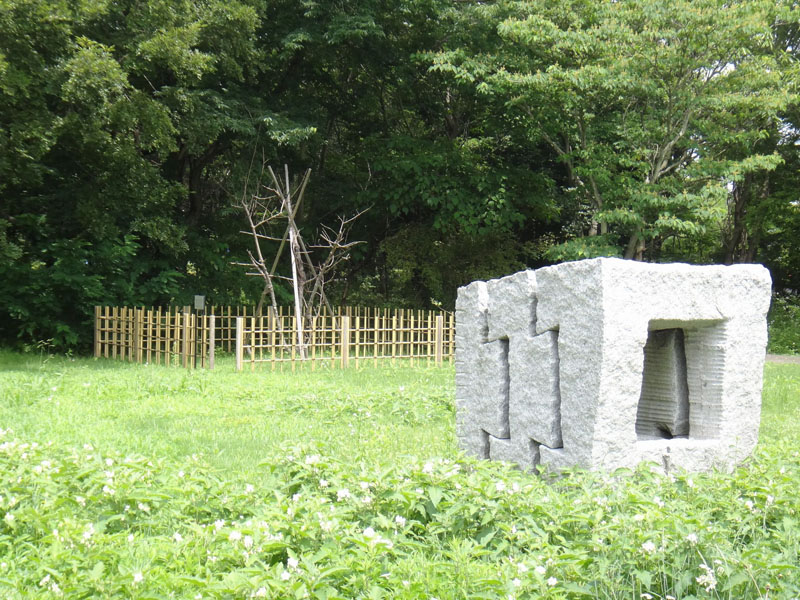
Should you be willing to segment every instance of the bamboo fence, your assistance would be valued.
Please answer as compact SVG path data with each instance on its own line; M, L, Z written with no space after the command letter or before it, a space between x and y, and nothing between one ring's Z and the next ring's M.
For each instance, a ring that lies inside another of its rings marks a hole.
M175 307L165 308L152 308L95 306L94 356L124 360L140 363L159 364L188 368L203 367L213 368L215 343L214 334L216 329L214 315L200 315Z
M311 370L320 367L344 367L404 361L412 364L438 364L454 361L454 314L440 311L343 307L307 319L304 328L305 360L298 345L295 317L291 309L280 308L276 315L255 316L253 307L237 306L212 307L207 314L195 314L188 308L99 307L95 309L95 356L138 362L190 368L201 367L214 368L216 349L235 353L236 369L241 370L248 364L252 371L257 365L268 364L272 369L310 365Z

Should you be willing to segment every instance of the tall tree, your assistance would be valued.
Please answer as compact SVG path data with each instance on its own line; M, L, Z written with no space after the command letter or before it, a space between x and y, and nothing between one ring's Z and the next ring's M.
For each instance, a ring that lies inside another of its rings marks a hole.
M582 236L557 248L551 256L564 259L611 253L631 258L658 258L664 246L682 239L704 235L722 219L731 186L735 190L746 178L775 169L781 158L774 152L759 153L756 142L763 137L762 122L774 122L789 100L781 73L784 60L772 47L773 29L778 13L775 2L757 1L727 2L716 0L661 2L650 0L557 3L543 0L506 4L513 14L497 26L502 42L494 49L466 56L458 50L438 54L433 68L474 78L476 89L503 98L507 108L524 119L532 144L547 143L563 167L561 184L566 196L585 208L588 219Z

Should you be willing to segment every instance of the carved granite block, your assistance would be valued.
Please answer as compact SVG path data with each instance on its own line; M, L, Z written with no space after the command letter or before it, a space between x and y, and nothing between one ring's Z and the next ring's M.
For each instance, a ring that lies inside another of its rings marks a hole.
M465 450L479 457L514 461L528 468L540 463L556 469L572 466L595 468L631 467L643 460L658 462L667 470L677 466L692 470L730 469L750 454L757 440L771 278L765 268L754 265L717 266L661 265L611 259L595 259L552 266L486 282L476 282L459 290L456 319L456 366L457 432Z

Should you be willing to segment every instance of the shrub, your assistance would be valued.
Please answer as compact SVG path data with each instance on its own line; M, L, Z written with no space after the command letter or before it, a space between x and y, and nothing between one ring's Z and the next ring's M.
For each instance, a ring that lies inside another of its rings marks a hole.
M800 296L774 296L768 317L769 325L769 338L768 351L777 354L800 354Z

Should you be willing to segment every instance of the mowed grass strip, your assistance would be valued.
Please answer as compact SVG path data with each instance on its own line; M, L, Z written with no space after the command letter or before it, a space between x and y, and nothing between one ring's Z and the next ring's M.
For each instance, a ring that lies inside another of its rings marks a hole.
M390 368L306 373L235 373L225 365L213 373L102 361L23 356L0 353L0 597L6 598L364 598L512 599L535 598L795 598L800 596L800 437L800 366L767 364L761 441L755 455L733 473L659 475L644 467L612 473L570 472L559 478L541 478L499 464L461 458L453 439L453 369Z

